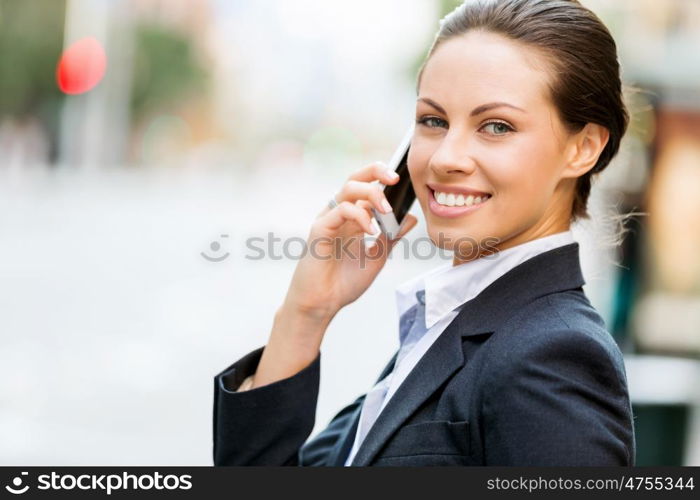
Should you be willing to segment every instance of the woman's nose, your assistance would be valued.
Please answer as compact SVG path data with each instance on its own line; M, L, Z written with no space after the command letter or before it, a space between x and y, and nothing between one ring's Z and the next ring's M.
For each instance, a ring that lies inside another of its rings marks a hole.
M437 149L433 154L430 161L430 168L438 175L446 176L450 174L459 173L470 174L476 169L476 162L470 149L468 139L463 136L454 135L450 137L448 133L444 138Z

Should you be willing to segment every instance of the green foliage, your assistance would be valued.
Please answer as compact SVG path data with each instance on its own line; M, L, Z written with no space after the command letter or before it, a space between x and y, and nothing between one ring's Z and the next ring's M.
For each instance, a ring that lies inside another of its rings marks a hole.
M62 51L65 10L65 0L0 0L0 117L21 118L32 115L50 119L57 113L62 97L56 82L56 68Z
M151 113L173 107L180 101L195 93L203 90L207 81L206 71L198 59L193 46L185 34L168 27L155 24L142 24L136 27L135 36L134 74L131 98L131 108L132 116L135 121Z

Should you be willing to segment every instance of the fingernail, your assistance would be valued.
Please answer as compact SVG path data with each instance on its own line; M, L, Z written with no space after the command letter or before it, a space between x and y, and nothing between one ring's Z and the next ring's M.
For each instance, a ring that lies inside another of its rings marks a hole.
M387 169L387 174L391 179L395 179L399 178L399 176L396 172L396 171L389 169Z
M382 202L382 206L384 209L385 213L388 213L392 211L392 208L388 201L385 199L383 199Z
M371 226L373 230L372 235L375 236L380 232L380 229L377 224L373 219L371 222Z

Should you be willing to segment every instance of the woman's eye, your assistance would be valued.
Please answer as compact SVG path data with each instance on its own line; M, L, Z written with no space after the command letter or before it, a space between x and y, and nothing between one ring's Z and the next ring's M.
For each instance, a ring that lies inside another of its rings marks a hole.
M446 125L447 123L443 120L439 118L435 117L425 117L418 120L417 121L418 123L426 126L430 128L435 128L441 126L441 124Z
M491 135L504 135L514 130L510 126L502 122L491 122L486 124L481 128L492 127Z

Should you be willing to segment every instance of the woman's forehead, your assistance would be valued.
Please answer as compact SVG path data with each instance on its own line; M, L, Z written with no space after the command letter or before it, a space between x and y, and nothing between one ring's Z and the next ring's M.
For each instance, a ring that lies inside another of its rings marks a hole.
M420 81L420 94L449 101L453 97L463 103L465 98L514 101L513 104L523 107L529 105L540 105L547 101L549 74L546 62L537 51L522 44L493 33L473 32L446 41L438 47L426 64Z

